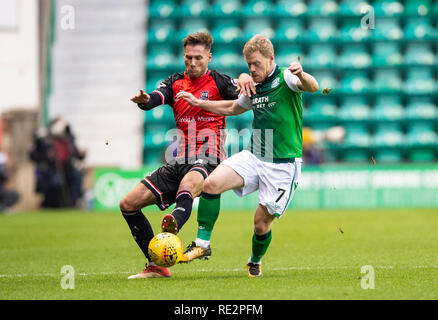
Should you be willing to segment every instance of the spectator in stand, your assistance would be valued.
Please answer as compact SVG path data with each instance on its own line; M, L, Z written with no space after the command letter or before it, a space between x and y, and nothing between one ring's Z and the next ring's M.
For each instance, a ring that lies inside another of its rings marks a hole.
M12 207L12 206L18 202L19 198L19 193L14 190L6 189L5 184L9 178L8 165L8 161L7 156L4 152L0 151L0 213L6 211Z
M303 163L306 164L319 164L323 162L324 162L324 158L322 150L316 145L312 130L308 127L304 127L303 130Z
M69 124L62 118L56 118L50 122L49 129L39 128L34 138L34 146L29 157L37 164L36 173L36 192L44 194L44 199L41 206L45 208L76 207L78 200L82 195L82 173L78 166L78 161L85 159L85 152L79 150L76 146L74 136L71 131Z

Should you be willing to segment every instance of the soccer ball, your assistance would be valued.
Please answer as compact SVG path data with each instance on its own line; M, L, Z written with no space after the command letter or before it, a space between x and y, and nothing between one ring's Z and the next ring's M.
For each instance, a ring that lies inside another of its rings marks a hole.
M183 253L182 244L181 240L175 235L171 233L163 232L165 233L160 233L154 236L151 240L148 247L148 252L149 256L154 263L159 266L166 267L170 267L176 264L180 259Z

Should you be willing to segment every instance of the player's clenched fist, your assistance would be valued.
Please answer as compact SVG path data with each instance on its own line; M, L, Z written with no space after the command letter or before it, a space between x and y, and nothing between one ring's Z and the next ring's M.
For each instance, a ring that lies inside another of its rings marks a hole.
M140 90L140 94L137 95L130 99L133 102L138 104L139 103L147 103L149 101L150 97L148 94L144 93L144 91L142 90Z
M192 106L197 106L198 104L199 99L195 98L194 95L188 92L180 90L176 95L175 98L178 99L182 98L183 99L187 102Z
M238 77L237 87L236 91L240 91L246 96L251 97L251 93L255 95L256 93L255 84L251 76L247 74L243 73Z
M294 62L289 65L289 69L292 73L293 74L298 76L299 78L302 75L303 71L301 64L298 62Z

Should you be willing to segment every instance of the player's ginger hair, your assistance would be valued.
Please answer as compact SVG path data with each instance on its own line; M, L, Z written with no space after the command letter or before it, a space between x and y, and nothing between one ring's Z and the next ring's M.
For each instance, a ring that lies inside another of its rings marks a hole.
M245 44L243 51L243 55L247 56L257 51L259 51L265 58L269 58L274 55L274 48L272 42L265 36L258 34L254 36Z
M210 50L213 42L213 38L210 33L206 32L197 32L186 36L183 41L183 45L184 49L187 45L193 46L198 45L204 45L207 50Z

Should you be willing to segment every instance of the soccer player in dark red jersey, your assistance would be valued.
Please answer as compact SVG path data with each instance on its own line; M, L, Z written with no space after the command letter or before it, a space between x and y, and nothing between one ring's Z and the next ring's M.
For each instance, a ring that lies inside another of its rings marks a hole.
M201 194L205 179L226 156L224 148L225 138L224 132L225 126L225 117L216 115L197 107L192 107L183 99L175 99L176 94L181 90L190 92L196 97L207 100L233 100L238 98L238 89L246 82L253 82L248 74L241 74L238 83L233 79L214 70L210 71L208 65L212 57L210 50L213 40L212 36L208 33L199 32L187 36L184 40L184 49L185 73L173 73L151 93L147 94L140 90L140 94L130 99L143 110L150 110L158 105L169 104L173 109L176 125L180 133L176 157L166 160L167 164L159 168L146 177L139 183L120 201L120 209L131 230L132 235L149 262L141 273L129 277L129 279L156 277L171 277L170 269L155 265L150 259L148 252L148 244L154 235L151 225L140 209L155 203L162 211L176 202L175 209L169 214L164 216L161 227L163 232L171 232L176 234L188 219L192 208L193 199Z

